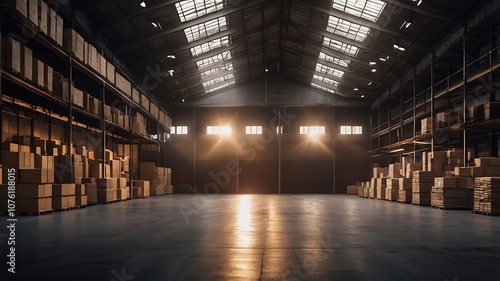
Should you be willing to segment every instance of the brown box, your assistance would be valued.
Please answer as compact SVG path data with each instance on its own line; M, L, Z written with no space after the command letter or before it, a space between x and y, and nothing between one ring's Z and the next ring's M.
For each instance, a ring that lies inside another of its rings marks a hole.
M133 194L133 198L138 198L149 197L150 195L150 191L149 187L134 187L132 188Z
M9 6L13 8L23 15L24 17L28 18L28 4L27 0L7 0L6 3Z
M5 152L19 152L19 145L16 143L5 141L2 145L2 151Z
M75 184L53 184L52 187L52 193L54 197L73 196L75 195Z
M33 58L33 82L36 86L40 87L44 87L45 79L44 75L45 73L44 69L45 69L44 63L35 58Z
M46 3L42 0L40 1L39 2L39 27L41 32L46 35L48 34L48 7Z
M68 203L69 207L75 207L76 205L76 196L72 195L74 196L68 196Z
M45 83L44 84L44 88L48 90L50 93L53 92L53 68L49 66L46 64L44 64L45 71L44 74Z
M16 199L16 213L35 213L42 212L47 210L46 202L46 198L20 198Z
M75 57L81 61L84 61L84 46L85 42L82 36L74 30L72 29L64 29L63 32L63 39L64 37L63 43L64 49Z
M33 184L48 183L47 175L47 171L44 169L20 169L19 171L19 175L18 182L22 184Z
M51 197L52 195L52 186L49 184L20 184L16 185L16 198L40 198Z
M75 198L75 205L78 206L84 206L88 205L88 196L86 195L77 195Z
M127 187L127 178L117 178L117 188L119 189L123 189Z
M87 196L88 204L97 204L97 184L95 183L87 183L86 185L85 183L86 191L85 189Z
M97 203L102 203L106 202L115 201L117 200L117 197L116 190L104 189L98 189L97 192Z
M114 86L115 82L115 68L113 64L108 61L106 63L106 77Z
M89 176L93 178L103 178L103 165L102 161L89 159Z
M22 61L21 68L21 72L24 77L30 81L34 80L33 79L33 54L32 50L23 45L22 44L21 61Z
M39 0L29 0L28 3L28 19L36 26L40 25L39 24L39 14L38 16L39 8L39 3L38 5Z
M5 56L2 56L4 60L4 64L5 68L16 73L22 74L21 73L22 69L21 62L21 52L22 54L21 47L22 45L17 41L10 37L6 37L8 38L2 38L2 42L5 50Z
M49 7L48 12L48 36L55 41L56 40L57 24L57 14L55 10Z
M81 183L79 184L75 184L75 195L78 196L86 195L85 190L86 192L86 188L85 184L81 184Z
M113 178L98 178L96 179L97 187L100 190L116 190L117 188L117 180Z
M456 188L458 183L457 177L436 177L434 180L434 186L438 187L451 188Z
M52 199L52 208L56 210L60 210L69 208L70 206L70 197L72 196L53 196Z

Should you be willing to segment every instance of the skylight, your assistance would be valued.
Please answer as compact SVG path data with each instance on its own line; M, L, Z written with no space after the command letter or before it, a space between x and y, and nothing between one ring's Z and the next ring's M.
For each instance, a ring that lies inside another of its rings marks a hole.
M186 38L189 43L209 36L215 34L219 32L227 29L226 17L220 17L215 19L207 21L203 23L186 28L184 31Z
M190 48L191 53L193 57L197 56L215 49L225 46L229 46L229 37L227 36L223 36L225 37L218 38L214 40L207 42L201 44Z
M366 38L370 30L369 28L358 24L335 17L330 15L329 17L328 24L326 30L329 32L334 33L339 35L359 42L363 42Z
M213 68L205 71L201 73L201 75L202 79L203 79L209 76L226 72L232 71L233 69L233 65L234 64L230 63L224 66L220 67Z
M323 60L337 64L341 66L348 67L348 65L350 62L351 61L341 59L334 57L333 57L322 52L319 53L319 58Z
M321 63L317 63L316 66L315 71L321 73L325 73L330 74L336 76L340 78L344 75L344 71L339 70L322 64Z
M375 22L377 21L386 4L385 2L378 0L333 0L332 7L338 10Z
M312 88L313 87L321 90L324 91L334 94L335 92L334 90L321 86L315 83L311 83Z
M175 4L175 6L181 22L188 21L202 16L222 9L224 5L223 4L223 0L184 0L186 1L181 1Z
M198 68L199 69L205 66L219 62L223 62L226 60L232 59L231 58L231 53L230 51L226 51L215 55L208 58L203 59L195 62Z
M356 56L358 52L359 48L355 46L345 43L332 39L328 37L324 37L323 44L325 46L337 51L347 54L351 56Z
M317 80L334 86L338 86L339 83L336 81L332 79L325 77L324 77L314 74L313 77L314 80Z

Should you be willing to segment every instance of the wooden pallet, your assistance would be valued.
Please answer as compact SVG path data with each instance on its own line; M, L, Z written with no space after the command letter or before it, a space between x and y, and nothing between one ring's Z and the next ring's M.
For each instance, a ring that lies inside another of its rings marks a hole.
M500 216L500 213L493 213L489 212L479 211L472 210L472 213L483 215L490 216Z
M61 209L55 209L56 212L63 212L72 210L76 208L76 206L71 206L73 207L69 207Z
M44 210L46 211L32 212L24 212L16 213L16 215L23 215L32 216L36 216L52 213L55 211L53 210Z
M432 206L433 208L445 210L469 210L469 211L473 208L471 207L452 207L436 206Z

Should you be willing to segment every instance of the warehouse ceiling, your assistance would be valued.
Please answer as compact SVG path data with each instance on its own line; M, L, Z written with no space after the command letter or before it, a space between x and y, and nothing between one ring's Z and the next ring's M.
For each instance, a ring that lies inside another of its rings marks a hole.
M121 60L125 61L136 77L163 102L168 104L193 101L258 79L281 77L312 87L329 95L338 95L352 99L374 100L389 88L426 55L448 34L464 21L464 16L483 1L449 0L268 0L189 0L182 1L162 0L87 0L77 2L77 8L85 13L95 29L113 48Z

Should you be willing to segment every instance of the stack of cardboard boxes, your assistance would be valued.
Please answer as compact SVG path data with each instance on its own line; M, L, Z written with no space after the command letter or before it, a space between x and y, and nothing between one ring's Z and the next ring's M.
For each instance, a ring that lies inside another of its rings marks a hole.
M141 180L133 180L132 182L132 186L133 198L145 198L150 196L150 183L149 181Z
M163 167L157 167L155 162L140 162L140 179L145 180L150 182L150 195L155 196L165 195L165 188L167 185L167 169Z
M439 175L439 174L435 172L425 171L415 171L413 175L412 184L412 204L430 206L431 202L431 193L434 182L435 177Z
M76 191L75 184L53 184L53 208L56 210L64 210L76 207Z
M412 201L412 179L409 177L405 178L399 178L398 181L398 197L397 201L403 203L411 203Z
M434 181L434 186L432 187L431 202L431 206L446 209L471 209L473 204L473 179L469 177L436 177Z
M473 211L476 212L491 215L500 215L500 177L476 177L474 183L474 194Z

